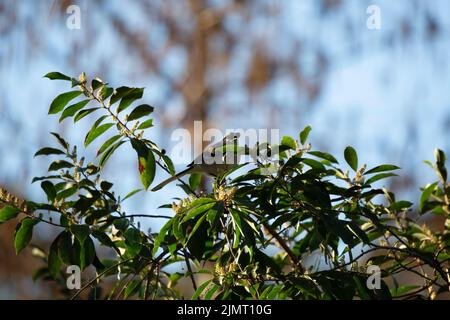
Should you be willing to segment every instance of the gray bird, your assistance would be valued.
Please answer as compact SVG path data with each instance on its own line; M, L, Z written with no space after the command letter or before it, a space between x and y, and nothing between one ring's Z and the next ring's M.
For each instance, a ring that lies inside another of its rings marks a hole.
M161 189L171 182L179 179L185 175L195 173L201 173L213 176L216 176L238 165L238 160L235 151L231 151L223 147L228 146L237 145L237 141L240 136L238 132L233 132L224 137L221 141L208 145L199 156L198 156L188 165L186 169L165 180L152 189L153 192Z

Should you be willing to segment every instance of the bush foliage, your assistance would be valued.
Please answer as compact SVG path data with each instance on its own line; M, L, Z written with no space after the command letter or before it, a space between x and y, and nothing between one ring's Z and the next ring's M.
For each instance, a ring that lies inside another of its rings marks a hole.
M115 89L96 77L88 84L83 72L77 79L52 71L46 78L71 82L72 90L57 96L50 105L49 114L60 116L59 121L72 118L74 124L90 114L98 117L84 138L84 149L94 141L103 139L95 161L89 162L78 154L77 148L56 133L52 133L58 146L41 148L35 156L52 156L59 159L50 163L47 176L33 178L33 183L40 183L48 199L46 203L19 200L5 190L1 191L0 223L20 216L14 237L14 243L17 254L29 245L44 264L33 276L36 281L56 281L68 297L159 299L410 299L433 299L450 289L449 261L450 257L450 191L445 164L445 153L435 150L435 163L426 162L437 174L437 180L424 187L417 205L398 199L389 190L371 187L375 182L394 176L398 167L384 164L368 169L359 163L356 151L350 146L344 150L344 167L330 154L314 150L308 142L309 126L300 132L298 139L284 137L278 146L280 165L273 170L273 164L258 158L253 166L242 164L215 177L211 191L200 191L199 174L192 174L187 181L180 179L175 183L187 193L185 198L157 210L173 209L171 215L154 214L136 215L125 213L121 204L141 190L135 190L123 197L114 192L113 184L101 178L102 171L111 155L124 144L130 144L136 152L137 170L145 191L151 186L157 170L164 170L168 176L176 174L172 161L156 143L143 136L153 125L152 106L136 102L142 98L144 89L123 86ZM59 231L47 253L31 244L33 230L42 222ZM74 291L66 289L66 268L70 265L78 265L84 271L81 289ZM167 220L159 232L153 233L144 230L134 221L136 217ZM377 288L370 287L370 266L379 266L381 281ZM436 216L443 217L446 226L439 230L430 230L425 222ZM186 277L194 290L192 296L182 296L177 283ZM261 144L253 147L271 152L274 146ZM409 283L399 283L398 275L408 274Z

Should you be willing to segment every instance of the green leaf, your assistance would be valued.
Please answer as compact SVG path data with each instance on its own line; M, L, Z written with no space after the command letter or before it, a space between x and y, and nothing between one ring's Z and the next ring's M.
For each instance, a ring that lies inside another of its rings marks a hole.
M127 92L123 97L117 109L117 113L119 113L129 107L134 101L139 99L143 97L144 88L133 88L133 89Z
M76 123L77 122L91 113L101 108L97 107L94 107L96 108L91 108L82 110L77 113L74 118L74 123Z
M358 159L357 154L354 148L350 146L347 146L344 152L344 156L346 161L349 165L354 171L357 171L358 167Z
M202 176L200 175L202 174L194 173L190 175L189 180L189 184L192 190L196 190L200 185Z
M91 86L94 91L101 87L103 84L104 86L104 82L100 79L96 77L97 78L94 78L91 82Z
M39 280L44 278L45 277L49 274L49 271L47 267L42 267L38 269L37 268L34 272L33 270L32 278L33 282L35 282Z
M200 214L201 214L209 210L210 209L214 206L216 202L210 202L205 204L197 206L191 206L191 207L186 213L182 221L183 222L187 221L194 218Z
M356 276L353 276L353 279L355 283L359 296L362 300L371 300L371 296L369 293L366 285L362 283L361 278L355 275Z
M45 147L39 150L35 153L34 157L44 155L59 155L64 154L66 153L58 149L49 147Z
M320 162L313 159L308 158L304 158L300 161L314 169L319 169L317 170L325 171L326 169L324 165ZM290 159L294 159L292 156Z
M172 176L175 175L175 171L174 166L172 161L168 156L164 155L162 155L162 158L165 163L166 164L169 171Z
M210 224L213 229L219 221L218 219L222 216L224 209L224 207L223 202L216 202L216 203L206 214L207 220Z
M367 244L371 243L370 242L370 240L367 235L361 228L359 225L352 221L348 221L347 228L349 228L354 234L357 237L362 241Z
M439 149L435 149L434 152L436 162L438 167L441 167L445 165L446 157L444 152L443 151Z
M48 268L50 273L55 280L61 268L62 262L58 254L58 249L59 235L52 243L49 250L48 259Z
M72 88L81 84L79 80L75 78L71 78L71 86Z
M444 185L447 179L447 170L445 166L446 159L446 155L445 154L442 150L438 149L435 149L436 168L438 174L443 181Z
M126 253L131 256L135 256L136 255L140 252L142 245L141 246L142 240L141 232L136 228L132 227L129 227L124 233L125 240L127 251Z
M71 105L64 109L59 120L59 122L62 122L66 118L74 116L76 113L82 109L88 104L90 100L86 99L72 105Z
M85 138L84 144L86 148L92 141L93 141L109 129L115 124L113 123L106 123L108 124L104 124L97 127L93 127L88 133Z
M121 231L125 231L128 228L129 224L129 220L126 218L118 218L120 219L115 219L113 223L115 228Z
M302 130L299 137L300 139L301 144L304 145L308 137L310 132L312 129L310 125L308 125Z
M113 185L113 183L106 181L102 181L100 184L102 191L106 191L110 190Z
M338 164L338 162L335 157L330 154L324 152L316 151L309 151L311 152L307 152L312 155L329 161L333 163Z
M345 221L333 218L329 218L324 216L324 220L325 224L329 227L330 232L341 238L343 242L349 246L351 248L355 246L354 235L356 231L354 229L350 229Z
M68 149L69 145L58 133L52 132L51 133L56 139L61 146L66 150Z
M366 175L380 172L391 171L400 169L400 167L393 165L382 165L375 167L371 169L364 173Z
M85 240L89 235L90 234L90 230L89 226L84 224L79 224L81 225L72 225L70 228L71 233L77 238L80 244L83 244Z
M97 128L109 115L104 115L100 117L96 120L91 129L93 128Z
M51 203L56 197L56 191L55 187L53 183L47 180L41 183L41 188L43 189L47 196L47 198Z
M396 174L392 173L383 173L375 175L369 179L365 181L365 185L369 185L373 183L382 179L384 179L390 177L397 176Z
M107 85L105 84L103 84L100 89L99 89L97 94L99 98L105 100L110 96L113 94L114 90L113 88L105 86Z
M195 234L196 232L203 223L206 218L206 214L203 214L197 221L193 228L190 232L187 239L186 243L188 243Z
M138 157L138 169L140 174L140 178L142 183L146 190L147 190L153 181L155 174L156 167L156 163L155 158L152 151L141 141L136 139L131 139L132 147L136 150Z
M140 244L142 240L141 237L141 232L137 229L133 227L129 227L125 232L124 235L127 242L128 243L131 245L135 245Z
M33 228L37 221L29 217L25 217L17 226L14 237L14 244L16 252L16 254L19 254L30 242L32 238L33 232Z
M96 231L94 230L92 235L103 245L107 247L113 248L118 250L115 245L114 243L108 235L104 232Z
M114 144L105 151L101 157L99 161L99 164L100 168L103 168L108 160L111 156L125 141L122 140L115 144Z
M7 205L0 209L0 224L1 224L16 217L20 212L21 211L17 208L9 205Z
M70 77L59 72L50 72L43 76L51 80L62 80L71 81L71 77Z
M74 166L73 164L68 162L64 160L58 160L51 163L48 169L48 171L54 171L59 170L65 168L71 168Z
M219 285L213 283L211 288L209 289L205 295L205 300L211 300L213 296L217 291L217 290L221 288Z
M401 210L409 208L413 205L411 202L407 201L397 201L389 206L389 209L395 211Z
M57 200L65 199L70 197L75 194L78 190L78 187L76 186L71 186L73 187L69 187L63 190L57 194Z
M255 239L254 234L251 228L248 223L245 219L241 212L235 210L231 210L231 214L234 222L236 226L239 231L244 237L245 242L248 246L253 247L255 246Z
M49 110L48 114L56 114L62 111L67 104L72 100L81 94L83 92L76 90L78 91L72 91L61 94L56 97L51 104Z
M130 281L127 285L124 292L124 298L126 299L131 296L135 294L139 291L140 287L140 285L142 282L142 280L140 279L135 279L131 281Z
M435 182L435 183L427 185L421 195L419 203L419 214L423 214L424 212L424 207L426 203L435 189L438 184L438 182Z
M120 135L116 135L110 138L106 141L103 144L98 151L96 156L98 157L101 154L106 150L115 142L123 136L119 134Z
M63 231L58 237L57 248L58 256L61 261L67 265L76 264L77 261L78 263L78 256L75 260L74 254L75 256L72 239L72 234L68 231Z
M296 150L297 148L297 144L295 140L291 137L287 136L284 136L281 141L281 145L283 145L288 147L293 150Z
M121 98L134 89L135 88L125 87L127 86L123 86L114 90L114 91L110 99L110 105L112 105L121 99Z
M146 129L153 126L153 119L149 119L145 121L139 125L137 129L140 130Z
M403 295L407 293L412 290L420 288L420 286L416 285L406 285L398 288L391 288L390 291L392 296L395 297Z
M197 289L193 296L192 295L192 300L197 300L202 293L208 286L212 281L213 280L208 280L204 282L197 288Z
M169 220L168 220L165 225L161 228L155 240L154 245L152 252L152 257L156 257L155 256L160 246L164 240L168 231L172 228L173 223L174 219L173 218Z
M138 106L129 114L128 119L128 121L132 121L148 115L153 112L154 109L155 108L147 104L143 104Z
M134 190L127 194L122 200L123 201L124 201L129 198L141 191L143 190L141 189L138 189Z
M95 247L95 246L92 239L88 236L85 241L81 246L80 244L80 266L81 270L83 270L88 266L92 264L96 256Z

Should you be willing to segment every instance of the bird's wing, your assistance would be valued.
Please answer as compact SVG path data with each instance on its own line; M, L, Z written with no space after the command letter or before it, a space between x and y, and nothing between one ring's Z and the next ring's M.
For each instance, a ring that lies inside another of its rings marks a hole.
M229 145L235 142L240 137L240 133L236 132L232 132L224 137L223 139L217 142L213 142L205 147L202 152L202 154L198 155L194 160L194 161L189 164L188 167L190 167L194 164L203 163L204 157L206 157L210 158L213 156L215 149L217 149L226 145Z
M161 189L169 183L179 179L192 171L192 168L188 168L165 180L152 189L151 191L156 191Z

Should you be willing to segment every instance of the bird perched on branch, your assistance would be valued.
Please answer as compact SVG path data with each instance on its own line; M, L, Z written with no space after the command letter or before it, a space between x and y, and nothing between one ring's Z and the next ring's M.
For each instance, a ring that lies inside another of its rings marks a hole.
M153 192L161 189L171 182L179 179L185 175L195 173L208 174L206 175L216 176L238 165L238 157L236 151L232 148L228 148L236 145L241 134L234 132L227 135L219 142L208 145L199 156L198 156L188 165L186 169L165 180L152 189Z

